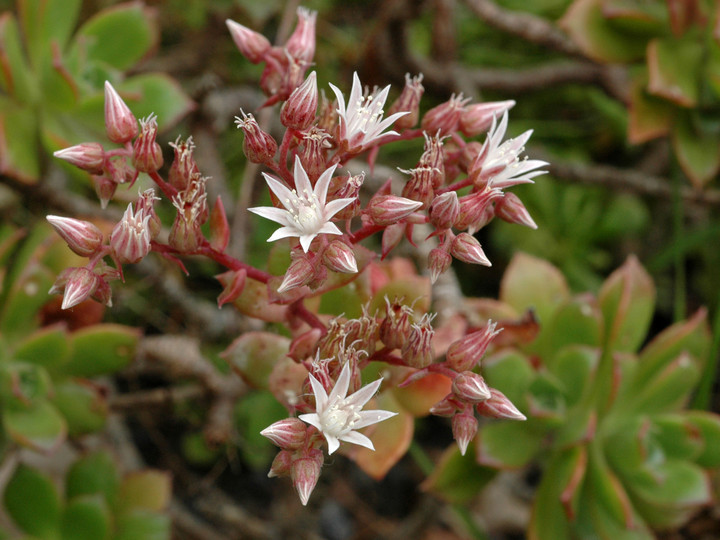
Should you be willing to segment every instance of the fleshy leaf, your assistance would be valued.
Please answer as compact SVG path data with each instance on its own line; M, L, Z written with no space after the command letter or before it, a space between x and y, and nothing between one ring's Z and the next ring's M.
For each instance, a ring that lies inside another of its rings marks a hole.
M695 462L703 468L715 468L720 467L720 416L706 411L690 411L686 413L686 421L697 430L702 438L703 444L703 448L701 454L695 458Z
M572 405L578 402L583 395L590 388L595 373L599 364L601 351L597 349L583 346L570 346L559 350L548 365L549 369L557 378L561 382L568 405Z
M545 339L548 351L557 351L567 345L584 345L592 347L597 347L601 345L603 329L603 319L596 303L586 298L577 297L564 304L555 312L553 317L549 322Z
M159 33L156 22L156 11L136 2L115 5L91 17L79 30L75 39L86 47L86 53L89 59L106 63L119 70L125 70L131 67L147 54L157 43Z
M348 451L350 456L365 473L377 480L381 480L388 472L406 453L412 441L414 432L414 419L410 414L403 410L390 392L382 392L375 398L375 404L367 408L390 411L399 411L397 415L363 430L363 434L369 437L373 443L375 450L353 445Z
M663 452L668 458L695 461L700 457L705 444L704 435L681 413L668 415L659 415L652 420L652 436L662 448Z
M688 353L684 353L665 367L650 380L646 380L636 396L630 400L629 407L634 411L641 413L649 413L668 412L677 410L688 402L691 391L695 388L701 373L696 361Z
M468 502L494 478L497 473L496 469L478 465L474 458L475 452L475 443L471 441L469 445L465 456L462 456L457 445L453 444L444 451L439 462L431 474L421 485L421 489L439 497L453 504L462 504Z
M119 477L113 458L107 452L99 451L79 458L70 468L66 477L66 495L68 499L84 495L93 495L98 494L102 495L109 505L113 506L120 482Z
M65 418L67 422L69 435L74 436L99 431L104 425L108 414L108 405L100 389L89 382L85 383L72 381L67 381L56 385L52 401L55 406Z
M628 140L634 144L641 144L655 138L669 134L672 126L674 115L674 106L666 100L651 95L646 92L647 78L647 72L643 71L642 75L636 76L633 80L630 94L628 132Z
M154 73L134 76L128 79L118 86L118 91L127 97L127 103L137 118L146 117L152 113L157 115L159 129L163 132L176 124L196 106L184 92L177 81L165 74Z
M68 334L63 327L55 326L51 326L36 331L16 347L14 356L17 360L30 363L41 366L51 371L57 370L64 362L67 358L70 350Z
M123 480L119 488L117 499L116 510L117 514L125 514L135 509L140 509L158 512L165 510L170 501L172 493L172 482L170 474L159 470L144 470L128 474Z
M0 96L0 172L10 176L26 184L33 184L39 176L40 165L38 158L38 141L35 129L37 122L35 113L30 109L9 100L3 96Z
M143 509L135 509L118 519L116 525L116 533L112 540L166 540L171 537L171 525L169 516L153 512Z
M649 72L648 91L653 95L667 99L683 107L696 107L700 91L699 85L703 51L703 45L693 35L687 34L680 38L669 37L662 39L653 39L648 45L647 52L648 74Z
M68 503L63 514L61 526L62 540L96 540L108 537L111 526L111 518L107 505L101 496L86 495L75 498Z
M255 388L268 389L268 379L275 365L286 357L289 350L290 339L267 332L246 332L236 339L232 343L221 355L240 376L249 384Z
M38 451L49 453L57 449L60 444L64 441L67 434L67 424L64 418L53 405L45 401L38 401L25 407L8 407L3 411L2 416L4 425L10 438L19 444L32 448Z
M604 17L602 10L603 0L575 0L558 23L566 31L585 54L598 61L625 63L642 58L645 51L645 39L614 28L612 23Z
M678 114L674 125L672 141L674 151L683 170L693 185L700 190L720 171L720 134L702 126L700 121L694 120L689 112L684 114Z
M429 373L428 375L417 381L403 388L393 387L391 391L400 406L415 417L423 417L428 415L431 407L450 393L452 383L449 378L441 374L435 373ZM411 368L390 368L396 370L401 370L409 373L415 370Z
M0 15L0 49L2 53L3 60L0 66L0 88L13 97L20 103L25 104L33 103L37 97L33 83L30 78L31 71L28 66L23 51L23 46L21 42L18 23L12 13L6 12ZM26 129L30 131L30 126Z
M287 417L287 411L269 391L253 391L244 396L237 404L234 415L236 428L241 439L240 449L243 456L243 460L256 469L267 469L278 450L266 437L262 436L260 432L275 422Z
M31 467L21 464L16 469L5 488L4 497L5 508L15 522L23 531L40 538L46 538L53 537L60 520L61 504L55 488L50 478Z
M81 377L89 377L106 374L113 373L127 366L133 358L135 347L140 334L137 329L115 324L100 324L84 328L72 334L71 338L72 348L71 358L65 366L64 371L69 375Z
M652 316L655 304L655 289L652 279L634 256L630 256L622 266L611 274L604 283L598 295L599 304L604 317L606 332L606 345L608 349L615 351L635 351L645 338Z
M286 320L286 313L289 306L272 303L269 301L268 289L265 284L251 278L247 278L242 292L238 298L231 303L243 314L268 322L282 322ZM223 287L227 287L229 280L223 278L221 274L218 278Z
M540 429L536 422L531 419L527 422L498 421L483 426L480 430L476 439L477 462L493 468L514 469L527 465L536 455L540 449L545 435L544 430Z
M521 353L512 349L504 349L483 360L482 373L488 385L499 390L517 407L521 409L526 409L526 399L525 395L532 381L536 376L535 371L527 357Z
M51 62L51 44L55 44L59 50L63 51L76 25L81 5L81 0L20 0L20 20L31 60L37 69Z

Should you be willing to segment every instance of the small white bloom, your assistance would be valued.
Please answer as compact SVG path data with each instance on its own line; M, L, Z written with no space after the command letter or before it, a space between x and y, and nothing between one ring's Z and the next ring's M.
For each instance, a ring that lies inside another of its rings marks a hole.
M485 141L476 159L473 169L481 167L480 180L489 181L492 187L500 189L524 183L532 183L532 178L547 172L534 170L547 164L547 161L522 159L518 157L525 149L525 145L534 131L530 130L523 133L516 138L501 142L506 132L508 121L508 114L505 110L499 124L493 117L492 125Z
M298 415L299 419L317 428L324 436L328 443L328 453L332 454L339 446L341 440L375 450L371 440L355 430L377 423L396 415L397 413L381 410L374 410L362 411L363 406L370 400L380 386L382 378L362 388L350 396L347 396L351 374L349 364L346 362L332 390L328 396L323 386L314 376L310 375L310 381L316 401L316 413Z
M296 155L294 169L295 190L291 190L273 176L262 173L270 188L285 208L265 207L250 208L247 210L283 225L270 236L268 242L288 237L299 237L302 248L307 252L313 239L319 234L343 234L336 225L330 222L333 216L352 202L354 198L343 198L326 202L327 194L331 179L337 165L331 167L323 172L318 179L314 189L311 184L309 178L300 161Z
M398 112L383 120L383 108L389 92L390 84L381 90L377 89L371 94L364 93L357 73L354 73L352 87L347 106L342 93L336 86L329 84L335 94L338 105L337 111L340 117L340 137L346 141L349 149L359 149L366 146L383 135L388 134L398 134L394 131L383 133L395 120L409 113L408 111Z

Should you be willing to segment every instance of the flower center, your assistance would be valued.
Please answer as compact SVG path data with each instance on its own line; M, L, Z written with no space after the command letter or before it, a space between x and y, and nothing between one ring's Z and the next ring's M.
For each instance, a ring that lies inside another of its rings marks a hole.
M316 233L323 223L320 206L317 196L313 193L304 190L302 195L296 197L295 200L287 200L285 205L298 231L304 234L312 234ZM297 195L294 189L293 193Z
M378 108L373 101L373 95L360 97L357 101L353 117L350 131L353 133L360 131L364 133L368 131L368 126L376 123L383 113L382 109L378 110Z
M344 401L340 401L327 409L321 416L321 422L323 426L323 431L328 434L336 437L340 437L352 431L354 424L361 419L358 411L362 408L354 405L348 404Z

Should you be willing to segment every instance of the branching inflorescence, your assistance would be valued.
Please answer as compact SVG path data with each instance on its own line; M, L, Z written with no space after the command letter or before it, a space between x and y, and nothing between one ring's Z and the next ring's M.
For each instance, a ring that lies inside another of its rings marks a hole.
M394 416L393 412L363 409L381 387L381 379L362 387L359 374L372 360L410 369L404 385L435 372L451 379L451 392L430 410L434 414L452 417L452 431L463 453L479 428L475 414L512 419L525 418L501 392L487 386L478 371L480 359L499 329L491 322L454 342L441 362L433 355L433 316L417 313L400 299L386 299L386 307L354 319L321 317L303 301L361 276L373 255L358 243L381 232L383 259L406 237L412 243L414 226L428 223L439 243L429 254L428 269L433 282L449 268L453 258L472 264L491 265L474 234L496 217L533 228L537 227L519 199L504 189L534 180L546 162L520 159L532 131L504 141L512 101L472 104L460 94L421 115L422 75L406 78L406 86L386 109L390 88L366 90L355 73L347 100L340 88L330 84L335 102L319 96L316 71L305 76L315 50L315 14L299 8L297 27L284 46L272 46L265 37L231 20L226 23L234 41L247 60L265 65L260 84L269 106L282 103L279 113L285 131L279 143L249 114L242 112L235 122L244 133L243 149L247 159L268 169L264 174L274 205L248 210L281 225L267 241L288 241L292 260L284 276L277 278L226 253L230 229L220 197L211 205L207 199L206 182L193 158L193 138L174 142L174 160L162 175L163 155L156 139L157 125L153 115L139 122L112 86L106 82L105 119L108 139L118 146L110 150L93 141L59 151L54 155L92 174L103 207L108 204L120 184L132 185L140 172L149 175L156 187L142 192L107 238L93 223L67 217L47 216L52 225L76 254L89 259L85 266L67 269L60 275L51 292L64 294L64 310L90 298L111 305L110 281L123 278L123 265L138 262L154 251L183 267L181 256L203 255L226 269L218 278L224 287L217 304L236 303L251 284L267 306L283 306L280 317L294 336L288 355L307 371L303 390L286 403L292 416L265 429L262 433L281 449L271 468L270 476L290 475L305 505L324 463L322 444L334 453L341 441L374 448L368 436L355 431ZM424 137L424 150L400 194L393 194L389 181L363 205L359 196L365 172L347 170L348 161L364 154L371 169L380 146ZM176 208L176 218L166 233L153 206L163 198ZM473 140L487 131L483 144ZM209 221L209 236L200 228Z

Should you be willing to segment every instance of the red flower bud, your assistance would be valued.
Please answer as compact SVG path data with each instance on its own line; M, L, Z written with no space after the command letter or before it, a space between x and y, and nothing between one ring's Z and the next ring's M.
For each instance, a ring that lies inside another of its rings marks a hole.
M105 102L104 109L106 130L109 140L118 144L124 144L132 140L138 133L138 124L136 119L128 107L110 83L106 80L105 85Z
M273 159L278 147L274 139L268 134L261 129L251 113L247 115L241 110L242 118L236 117L235 122L239 128L243 129L245 137L243 144L243 150L249 161L256 163L268 163Z
M478 428L478 423L474 415L466 413L459 413L452 417L452 428L453 436L457 443L462 455L464 455L470 442L474 439L477 434Z
M277 446L283 449L290 450L296 450L300 448L304 445L306 438L308 426L303 422L297 418L287 418L274 423L260 432L261 435L271 440Z
M461 132L468 137L474 137L487 131L491 126L494 117L499 117L515 105L515 100L506 100L508 101L479 103L466 106L461 115L459 125Z
M321 450L315 448L307 449L305 456L293 460L291 468L291 475L293 483L300 497L301 502L305 507L313 490L317 483L324 460L324 457Z
M50 215L45 218L53 226L56 231L66 242L73 252L83 257L89 257L96 253L103 243L103 234L95 225L89 222L70 218Z
M451 254L457 259L470 264L478 264L491 267L491 263L484 253L479 242L472 235L465 233L460 233L453 241L451 247Z
M537 229L537 225L532 218L526 208L518 197L513 193L507 191L502 199L496 202L495 207L495 215L500 218L510 223L514 223L528 227L533 229Z
M417 124L419 117L419 103L424 92L424 88L421 83L423 78L422 74L411 78L409 74L405 74L405 85L400 95L388 109L387 116L400 112L406 112L409 113L397 119L394 123L394 129L398 130L402 130L411 128Z
M323 253L323 262L329 270L345 273L358 273L357 263L352 248L342 240L333 240L326 248Z
M446 362L447 366L459 372L468 371L475 368L485 353L489 345L495 336L501 332L502 328L496 330L497 323L488 320L488 324L482 329L474 332L451 344L446 354Z
M148 173L156 172L163 165L163 158L162 151L156 140L158 126L155 115L151 115L146 118L140 120L141 129L140 134L134 142L133 147L133 165L137 171Z
M280 286L276 292L281 293L307 284L314 278L316 269L314 264L310 261L308 257L300 256L291 263Z
M365 212L376 225L385 226L395 223L407 217L417 210L422 207L422 203L405 198L392 195L376 195L369 202Z
M449 191L434 198L430 205L428 214L430 221L437 229L442 230L448 229L452 227L458 217L460 207L456 191Z
M89 142L77 145L54 152L54 156L92 174L100 174L103 172L104 160L104 149L99 143Z
M490 388L491 397L487 400L477 404L476 408L479 414L486 417L516 420L526 420L526 418L503 393L496 389Z
M481 376L471 371L464 371L456 376L452 384L452 390L459 400L468 403L477 403L489 399L491 396L489 388Z
M254 64L260 63L271 46L270 42L263 35L248 28L228 18L225 22L234 42L242 54Z
M299 6L297 10L298 20L296 27L286 43L285 48L292 57L306 63L310 63L314 56L316 41L315 33L317 12L306 9Z
M444 273L450 266L452 262L452 256L444 248L433 248L428 255L428 266L430 273L431 283L435 283L440 275Z
M313 124L317 112L318 98L318 92L316 78L316 74L313 70L307 78L304 83L293 90L289 97L282 107L280 117L282 124L287 127L300 131L305 130Z
M470 98L464 98L461 92L457 97L453 94L449 100L427 111L423 117L421 125L422 129L429 133L433 133L450 134L458 129L459 121L466 103L470 101Z

